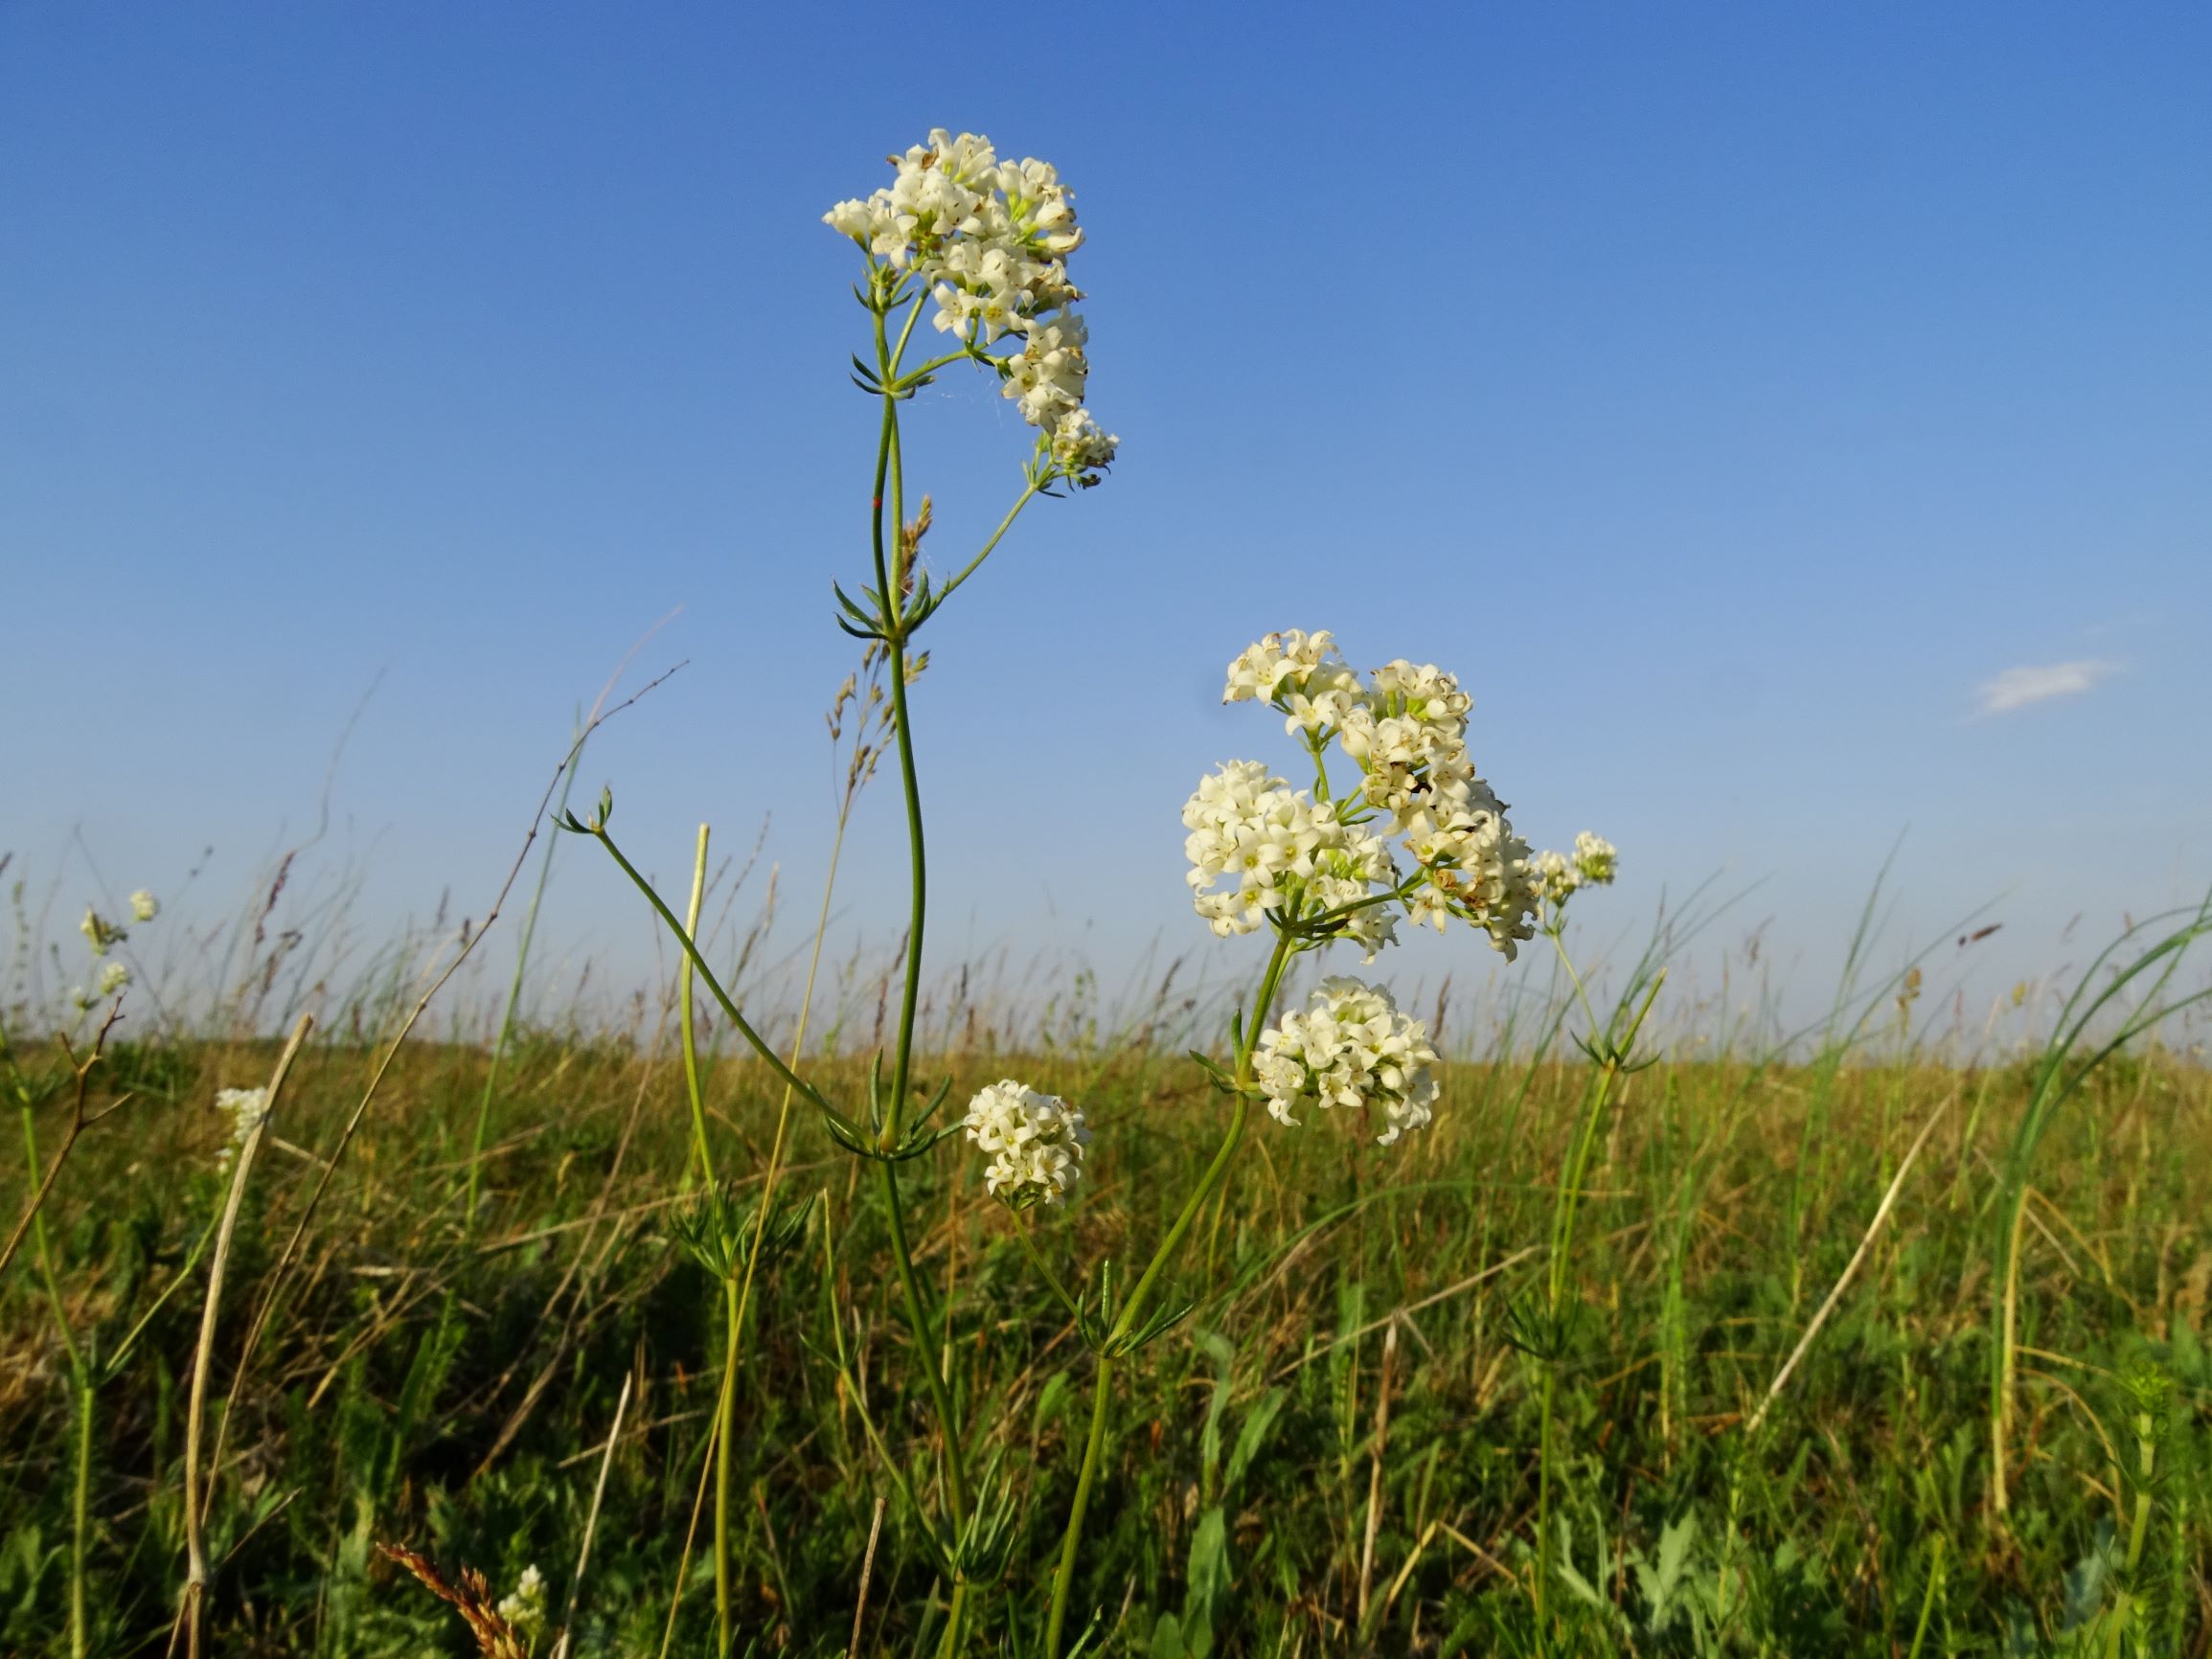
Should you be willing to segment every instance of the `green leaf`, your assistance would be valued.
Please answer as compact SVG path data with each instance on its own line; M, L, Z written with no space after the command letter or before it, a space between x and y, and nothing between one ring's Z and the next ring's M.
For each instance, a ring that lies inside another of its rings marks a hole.
M1265 1445L1288 1398L1287 1389L1277 1386L1268 1389L1245 1416L1231 1454L1223 1486L1224 1492L1236 1487Z
M1225 1511L1218 1505L1203 1511L1194 1534L1188 1560L1186 1600L1180 1623L1183 1647L1192 1659L1207 1659L1214 1646L1214 1619L1227 1600L1230 1583Z

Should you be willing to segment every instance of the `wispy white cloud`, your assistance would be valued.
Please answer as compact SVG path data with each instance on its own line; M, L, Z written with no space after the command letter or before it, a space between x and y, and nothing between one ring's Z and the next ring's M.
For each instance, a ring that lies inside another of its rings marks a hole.
M1976 688L1976 711L1984 717L2004 714L2051 698L2084 693L2118 670L2115 664L2095 658L2044 666L2023 666L2007 669Z

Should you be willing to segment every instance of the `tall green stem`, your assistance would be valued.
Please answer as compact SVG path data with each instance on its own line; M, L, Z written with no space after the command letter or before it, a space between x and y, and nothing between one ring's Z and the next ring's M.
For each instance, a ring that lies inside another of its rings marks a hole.
M734 1644L732 1549L733 1526L732 1498L736 1384L741 1340L739 1302L735 1280L723 1280L725 1329L723 1384L718 1397L715 1454L716 1505L713 1554L716 1597L718 1653L726 1657ZM711 1190L717 1181L704 1115L702 1087L697 1057L694 963L687 953L679 973L680 1051L694 1132L695 1150L702 1179ZM697 832L694 872L685 919L685 936L696 942L703 905L711 835L710 826L702 822Z
M1557 1386L1565 1337L1564 1310L1572 1275L1572 1252L1582 1190L1615 1083L1665 977L1663 970L1655 976L1616 1044L1599 1025L1586 994L1555 927L1550 934L1591 1023L1591 1048L1604 1056L1589 1085L1588 1103L1562 1169L1548 1265L1542 1383L1539 1398L1539 1443L1537 1574L1533 1594L1538 1659L1546 1651L1549 1583L1553 1569L1553 1539L1550 1526Z
M90 1361L71 1331L54 1267L43 1211L34 1212L31 1219L33 1250L70 1372L78 1434L74 1481L69 1631L72 1659L82 1659L87 1649L85 1593L89 1511L89 1483L94 1383ZM34 1120L28 1094L21 1092L21 1125L27 1156L26 1170L35 1171L39 1167Z
M70 1640L72 1659L82 1659L87 1651L86 1583L89 1533L89 1494L93 1439L94 1379L80 1371L76 1380L75 1397L78 1431L72 1517Z
M682 962L678 984L680 1048L693 1127L696 1152L703 1180L711 1189L717 1180L706 1129L700 1076L697 1060L695 1000L695 966L688 953ZM710 843L710 826L703 822L698 829L693 881L687 907L685 933L690 940L696 940L703 901Z
M725 1657L732 1651L735 1635L731 1550L734 1528L733 1500L734 1451L738 1369L741 1363L741 1327L738 1284L734 1278L723 1280L725 1323L724 1385L719 1393L716 1453L715 1546L718 1653Z
M946 1471L949 1504L955 1523L965 1523L969 1504L964 1453L958 1435L953 1401L940 1363L941 1349L924 1291L913 1265L894 1163L878 1162L878 1167L896 1268L905 1300L918 1350L924 1356L923 1369L946 1445Z
M1250 1102L1245 1093L1252 1080L1252 1056L1294 945L1291 936L1279 932L1235 1055L1235 1094L1230 1122L1220 1148L1122 1306L1099 1358L1095 1379L1091 1422L1055 1576L1042 1659L1059 1659L1067 1607L1088 1501L1105 1449L1116 1347L1136 1329L1153 1289L1210 1196L1224 1180L1248 1119Z
M904 546L903 478L895 391L885 391L871 508L872 553L880 601L893 721L909 843L910 904L903 976L890 1095L883 1106L878 1147L886 1154L901 1143L912 1071L912 1054L926 917L926 852L907 685L905 595L910 553ZM878 1162L878 1177L895 1263L944 1446L947 1501L956 1528L966 1522L969 1499L964 1443L952 1392L944 1374L936 1325L913 1264L895 1163ZM897 381L897 364L921 306L918 298L895 354L889 344L884 310L877 308L875 330L881 383L890 389ZM945 1651L956 1652L967 1597L957 1579L952 1589ZM895 553L887 556L885 537L886 483Z
M1058 1659L1084 1516L1103 1454L1107 1430L1114 1357L1102 1354L1098 1361L1089 1426L1076 1489L1055 1575L1043 1654L1045 1659Z

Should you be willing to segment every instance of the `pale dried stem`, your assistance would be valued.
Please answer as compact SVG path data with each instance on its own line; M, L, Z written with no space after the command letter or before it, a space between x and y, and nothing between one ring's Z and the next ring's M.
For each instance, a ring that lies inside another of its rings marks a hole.
M1930 1115L1901 1164L1849 1263L1814 1315L1798 1343L1776 1375L1763 1400L1746 1424L1746 1435L1757 1433L1771 1406L1848 1287L1887 1217L1915 1160L1951 1102L1947 1097Z
M620 1439L622 1423L630 1399L634 1376L626 1373L624 1383L602 1460L562 1620L561 1629L553 1649L553 1659L567 1659L573 1625L614 1454Z
M874 1512L857 1593L853 1628L846 1659L858 1659L865 1611L881 1524L887 1501L879 1494L875 1501Z
M198 1658L208 1572L204 1534L206 1502L211 1501L216 1469L210 1467L206 1496L202 1494L199 1469L206 1393L222 1288L239 1216L255 1158L278 1104L286 1076L313 1023L313 1015L302 1013L270 1076L265 1102L238 1152L227 1200L219 1224L194 1360L189 1398L184 1473L186 1536L189 1570L182 1613L189 1655Z
M1385 1333L1380 1363L1371 1458L1371 1472L1362 1546L1357 1603L1357 1620L1363 1628L1370 1606L1375 1550L1381 1513L1382 1479L1387 1448L1392 1375L1399 1327L1394 1318Z

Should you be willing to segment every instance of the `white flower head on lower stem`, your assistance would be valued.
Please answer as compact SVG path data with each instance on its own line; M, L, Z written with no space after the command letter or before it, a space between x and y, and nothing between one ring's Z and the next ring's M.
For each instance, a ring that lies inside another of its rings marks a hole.
M128 938L126 930L100 915L96 909L89 907L80 926L94 956L104 956L112 945Z
M1083 1153L1090 1137L1081 1111L1060 1099L1031 1088L1014 1079L1005 1079L977 1093L963 1122L968 1139L990 1158L984 1173L988 1192L1014 1210L1038 1204L1058 1205L1082 1174Z
M1432 1070L1438 1059L1424 1024L1400 1012L1387 989L1346 977L1323 979L1304 1011L1291 1011L1262 1035L1252 1064L1271 1116L1287 1125L1298 1123L1293 1111L1304 1107L1374 1109L1384 1119L1378 1142L1392 1145L1403 1130L1427 1125L1439 1091Z
M1061 475L1086 487L1097 482L1096 473L1113 463L1120 440L1098 426L1087 409L1077 408L1060 415L1048 439L1051 461Z
M496 1611L525 1642L531 1641L543 1630L545 1619L545 1584L543 1577L536 1563L526 1566L516 1582L515 1589L498 1602Z
M127 987L131 980L131 972L127 966L120 962L108 962L102 967L97 984L97 995L104 998L115 994Z
M1563 905L1567 899L1582 884L1582 877L1572 859L1562 852L1548 850L1536 855L1532 864L1543 899L1554 906Z
M144 888L130 894L129 904L133 919L136 922L147 922L154 920L159 913L160 903L155 895Z
M1342 660L1328 630L1311 632L1292 629L1270 633L1249 647L1228 665L1223 702L1253 700L1268 703L1286 716L1286 732L1313 735L1342 727L1363 694L1357 675Z
M1611 843L1590 831L1578 832L1574 847L1573 861L1584 883L1590 885L1611 885L1617 873L1618 852Z
M268 1091L264 1088L226 1089L217 1090L215 1106L231 1119L230 1137L217 1155L217 1169L227 1168L236 1151L244 1146L266 1117L269 1104Z
M1536 855L1531 862L1543 899L1557 910L1562 909L1572 895L1585 886L1611 885L1617 873L1618 855L1614 845L1587 830L1578 833L1572 853L1550 851Z

